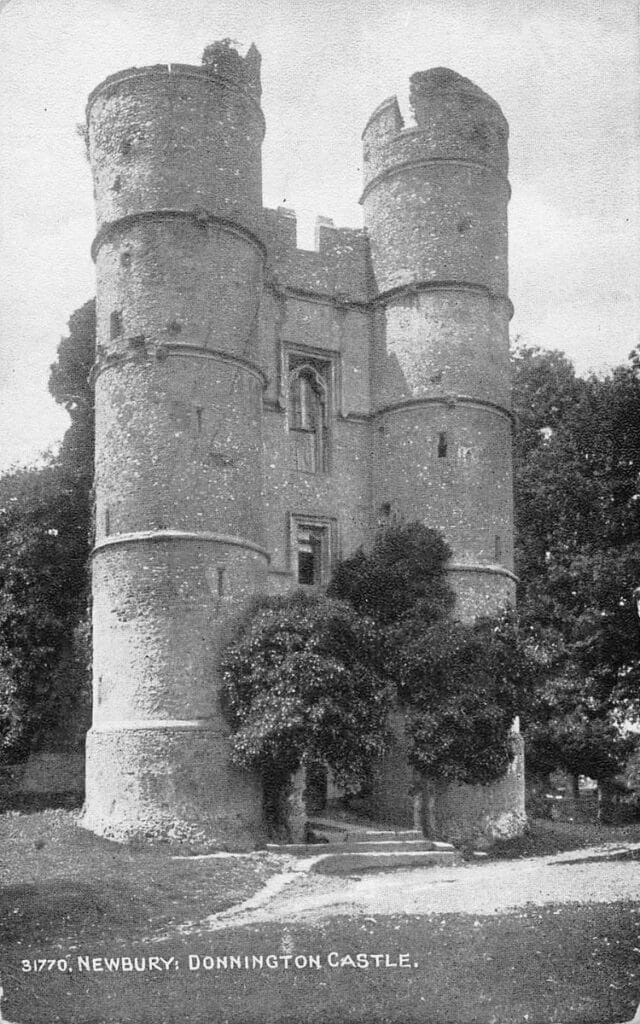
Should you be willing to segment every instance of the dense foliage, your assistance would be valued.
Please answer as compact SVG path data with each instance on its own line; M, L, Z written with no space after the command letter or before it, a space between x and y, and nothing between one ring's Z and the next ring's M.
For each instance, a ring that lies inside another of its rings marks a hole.
M469 625L449 619L456 598L447 579L446 564L452 553L439 533L417 522L392 526L378 536L370 552L361 550L338 566L328 591L351 601L356 609L367 612L376 622L382 640L385 676L395 683L395 699L405 715L411 764L426 778L483 784L502 775L511 757L509 734L520 703L531 684L528 660L512 618L489 619Z
M410 762L426 778L476 784L493 781L505 772L512 757L511 734L513 723L531 686L532 667L513 618L506 615L499 618L490 618L467 624L448 620L437 623L421 634L417 632L405 641L397 652L398 662L396 673L402 679Z
M259 599L242 618L222 660L223 706L232 728L232 760L240 766L257 771L264 780L286 780L299 767L321 759L333 771L335 778L348 788L359 785L384 748L389 689L376 669L379 643L371 621L358 615L345 603L297 592L290 596Z
M408 615L418 618L424 626L438 620L451 610L456 600L448 582L445 567L452 552L439 533L417 522L407 524L401 523L378 533L370 553L361 548L337 565L328 588L327 594L348 601L360 614L369 616L382 628L398 624Z
M85 700L81 642L73 637L86 610L88 491L76 477L54 464L41 469L21 470L0 478L0 750L4 760L17 759L42 744L73 741L69 720L74 709Z
M523 347L516 352L514 397L519 426L516 436L515 494L517 531L517 571L521 580L518 603L521 619L538 651L540 683L526 723L528 764L542 773L554 766L603 780L623 766L631 742L620 731L621 722L637 718L640 712L640 625L631 596L640 579L640 365L635 352L628 363L603 376L580 378L562 354Z
M69 334L60 341L57 352L57 361L50 367L49 389L54 399L66 409L71 419L71 424L64 436L58 460L59 464L66 467L76 475L82 477L87 487L91 487L93 479L94 445L94 392L91 374L95 356L96 332L95 299L91 299L72 314L69 320Z
M0 758L6 762L25 757L31 749L46 746L77 745L88 725L90 641L87 612L88 590L87 563L90 549L91 493L93 462L93 406L91 385L88 380L95 342L95 309L93 300L74 313L69 322L69 335L60 342L57 361L51 368L50 389L55 399L66 406L72 420L57 457L47 459L45 466L15 469L0 478Z

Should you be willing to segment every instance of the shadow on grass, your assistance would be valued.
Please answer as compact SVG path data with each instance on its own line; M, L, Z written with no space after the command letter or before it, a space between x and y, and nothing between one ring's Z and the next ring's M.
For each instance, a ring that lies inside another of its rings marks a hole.
M614 861L635 861L640 860L640 848L633 850L625 850L607 855L593 855L580 858L567 859L557 862L549 862L552 863L561 863L564 865L573 865L587 863L599 862L608 863Z
M640 841L640 823L622 826L613 826L597 823L561 822L544 819L531 819L523 835L498 841L486 851L486 858L493 860L514 859L539 856L547 856L573 850L578 850L607 843ZM462 851L465 856L471 856L472 848Z
M160 910L161 903L151 908L148 897L144 901L137 892L129 886L74 881L62 878L53 878L45 881L4 887L0 890L0 937L4 943L12 943L28 938L30 942L36 943L67 935L81 936L87 934L97 934L136 927L148 921L152 910Z

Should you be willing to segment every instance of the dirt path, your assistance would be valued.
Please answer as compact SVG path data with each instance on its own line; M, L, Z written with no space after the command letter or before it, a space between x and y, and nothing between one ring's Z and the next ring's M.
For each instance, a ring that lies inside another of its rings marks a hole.
M366 874L362 876L329 877L308 873L311 861L291 858L284 862L282 873L274 876L258 894L246 902L191 926L196 930L214 930L273 921L310 923L335 915L361 915L424 914L453 912L487 915L508 912L528 904L607 902L622 900L640 900L640 863L633 853L640 850L640 843L617 843L549 856L509 861L499 861Z

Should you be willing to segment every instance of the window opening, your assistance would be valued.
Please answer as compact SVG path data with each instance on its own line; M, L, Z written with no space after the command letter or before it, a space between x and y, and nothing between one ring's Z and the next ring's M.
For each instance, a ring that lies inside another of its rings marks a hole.
M495 535L494 543L494 547L495 561L500 562L502 558L502 550L501 535Z
M297 569L298 583L302 585L317 586L323 582L324 572L324 563L326 559L326 541L327 533L326 528L300 524L297 530Z
M195 411L196 415L196 426L197 434L200 435L202 434L203 418L203 411L202 407L196 407Z
M447 458L447 450L448 446L447 441L447 436L445 432L440 432L438 438L438 451L437 449L438 458Z
M289 429L296 437L296 457L299 472L313 474L327 471L328 439L328 388L325 376L312 365L305 363L293 369L289 377Z
M224 587L225 567L217 567L217 593L219 597L224 596Z

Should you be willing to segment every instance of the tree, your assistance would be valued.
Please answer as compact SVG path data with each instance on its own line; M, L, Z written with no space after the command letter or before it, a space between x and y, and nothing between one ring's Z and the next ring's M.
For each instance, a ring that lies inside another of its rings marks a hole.
M378 533L370 553L361 548L352 556L337 565L327 591L328 595L349 601L360 614L369 616L383 629L400 623L406 615L417 616L425 626L438 620L451 610L455 602L455 596L447 580L446 565L452 552L440 534L418 522L398 524Z
M640 632L632 603L632 590L640 579L640 498L637 479L640 472L640 367L637 353L623 366L602 377L579 378L563 355L525 348L516 353L514 394L520 427L516 443L515 487L517 534L517 570L521 579L518 601L521 618L539 654L541 682L525 723L529 764L544 772L555 766L602 780L621 770L630 743L621 733L621 722L640 713Z
M60 341L57 352L57 361L50 367L49 389L56 402L64 406L70 416L71 424L64 436L59 457L60 463L74 470L87 480L90 488L93 480L94 440L94 390L91 373L95 357L96 329L95 299L91 299L72 314L69 320L69 334Z
M86 585L88 493L78 479L54 464L40 469L21 469L0 479L0 750L5 761L18 758L55 737L68 736L69 716L80 699L72 672L60 673L61 659L73 659L74 633L86 608Z
M45 745L76 744L88 725L90 640L87 610L93 463L93 394L89 376L95 344L95 304L92 299L70 317L68 336L60 341L57 361L52 365L49 386L54 398L66 407L72 420L57 457L49 457L42 468L18 468L0 478L0 758L7 761L25 757L30 750Z
M467 624L448 620L438 623L406 640L399 651L397 674L402 681L401 698L406 710L410 762L423 777L432 780L475 784L493 782L505 772L512 758L510 735L514 719L520 708L523 693L530 684L530 667L514 621L510 616L483 619Z
M515 716L531 684L531 662L514 618L507 615L466 624L450 619L455 597L448 583L446 567L451 553L442 536L418 522L392 527L377 538L370 552L361 551L337 567L328 592L349 600L357 610L371 614L381 634L384 657L383 672L394 684L394 702L405 718L409 760L433 796L433 783L451 781L482 784L502 776L512 757L510 734ZM427 819L427 830L433 834L433 820Z
M377 671L377 638L371 621L355 613L347 604L298 592L290 596L258 599L238 622L234 638L225 651L222 662L222 705L232 730L231 739L232 763L258 773L263 781L266 808L271 811L273 828L283 827L281 799L297 769L321 761L331 769L337 781L347 788L358 788L384 749L389 689Z

